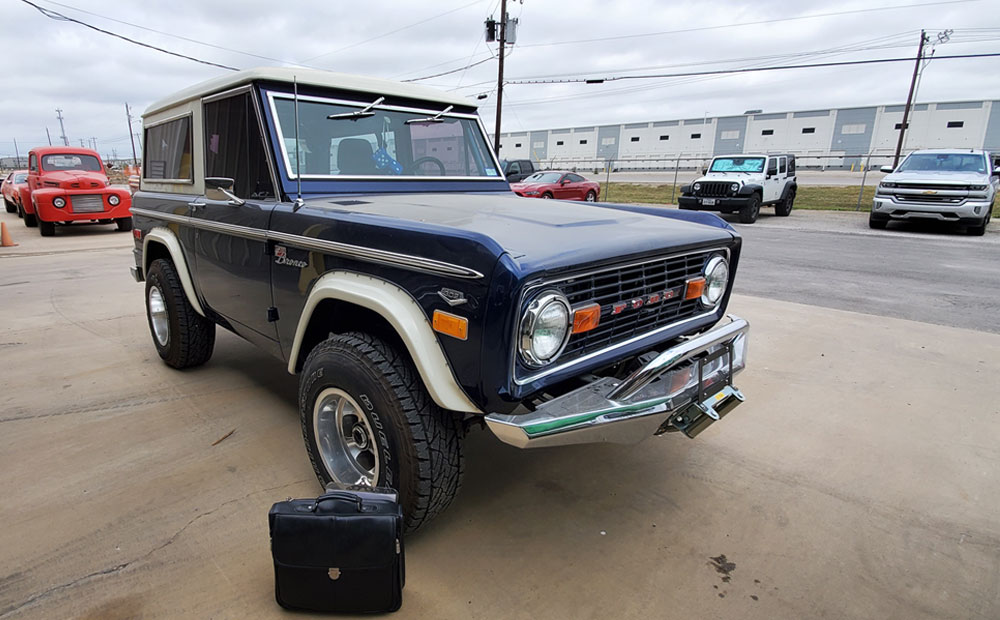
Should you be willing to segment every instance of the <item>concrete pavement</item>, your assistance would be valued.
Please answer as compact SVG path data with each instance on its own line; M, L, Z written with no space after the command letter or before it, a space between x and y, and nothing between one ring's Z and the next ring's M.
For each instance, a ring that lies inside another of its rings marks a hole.
M750 401L696 440L669 435L629 447L602 445L520 452L477 430L467 440L467 473L460 497L443 516L407 541L407 583L400 618L810 618L991 619L1000 616L1000 486L995 469L1000 458L1000 386L997 382L1000 335L736 294L730 310L751 320L750 368L737 381ZM144 316L141 286L128 279L131 237L107 230L45 240L46 248L19 235L21 255L0 249L0 565L0 618L285 618L274 601L265 512L273 501L320 492L304 452L295 403L296 382L277 361L221 330L214 358L203 368L180 372L164 367L154 351ZM53 253L60 243L77 244L71 252Z

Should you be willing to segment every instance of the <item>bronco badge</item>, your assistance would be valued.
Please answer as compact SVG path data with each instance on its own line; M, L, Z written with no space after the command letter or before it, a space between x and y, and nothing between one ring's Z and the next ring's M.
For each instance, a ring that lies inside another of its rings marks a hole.
M275 263L279 265L286 265L301 268L306 268L309 264L305 261L292 259L287 256L287 247L276 245L274 249Z

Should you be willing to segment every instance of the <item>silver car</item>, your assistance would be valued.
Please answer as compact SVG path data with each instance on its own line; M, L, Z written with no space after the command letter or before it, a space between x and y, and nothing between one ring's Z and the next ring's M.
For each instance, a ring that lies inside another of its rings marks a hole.
M996 194L1000 188L1000 179L991 154L981 150L922 150L913 152L894 170L890 167L883 167L881 171L889 173L878 185L869 219L870 228L884 229L890 221L929 220L952 222L966 226L971 235L984 235L990 219Z

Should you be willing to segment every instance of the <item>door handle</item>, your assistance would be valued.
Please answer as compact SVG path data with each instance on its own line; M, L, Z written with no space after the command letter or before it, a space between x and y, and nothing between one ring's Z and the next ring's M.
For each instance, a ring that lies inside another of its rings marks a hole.
M205 203L198 202L197 198L194 201L187 203L189 207L195 208L200 207L205 205Z

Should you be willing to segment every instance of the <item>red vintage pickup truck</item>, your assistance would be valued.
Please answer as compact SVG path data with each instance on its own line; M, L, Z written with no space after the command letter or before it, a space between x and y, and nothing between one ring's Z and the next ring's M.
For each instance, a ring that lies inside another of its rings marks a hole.
M107 223L117 223L118 230L127 231L132 229L131 204L131 194L127 188L111 187L104 166L97 152L89 149L68 147L38 147L29 152L28 188L31 198L23 204L25 224L30 227L37 225L42 236L54 236L56 223L66 224L76 221Z

